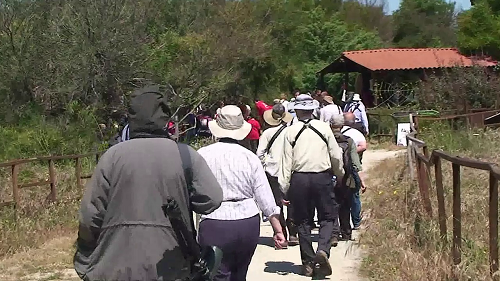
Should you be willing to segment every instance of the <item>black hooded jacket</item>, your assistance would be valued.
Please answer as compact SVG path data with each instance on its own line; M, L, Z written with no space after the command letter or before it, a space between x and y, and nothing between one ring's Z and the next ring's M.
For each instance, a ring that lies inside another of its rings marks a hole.
M169 219L165 216L161 207L168 202L167 198L173 198L178 203L185 225L190 225L192 211L202 214L209 214L219 207L222 201L222 189L203 158L191 148L187 147L190 158L192 174L191 193L187 191L187 184L177 143L167 138L167 132L163 130L169 117L169 111L164 97L157 86L148 86L133 93L129 117L131 140L114 145L103 154L86 188L80 207L77 249L74 259L75 269L81 278L88 281L127 280L182 280L190 274L190 262L181 248Z

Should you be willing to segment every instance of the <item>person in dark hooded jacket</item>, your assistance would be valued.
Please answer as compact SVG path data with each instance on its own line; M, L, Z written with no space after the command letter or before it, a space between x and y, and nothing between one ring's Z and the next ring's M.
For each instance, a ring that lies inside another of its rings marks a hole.
M182 219L190 232L194 233L192 226L192 211L201 214L209 214L220 206L223 194L221 188L204 159L192 147L186 146L191 160L192 179L190 185L192 191L188 192L181 158L178 144L170 139L168 133L164 128L168 121L170 112L164 96L157 85L148 85L132 93L129 114L130 140L117 144L104 153L87 185L81 204L79 215L79 229L77 241L77 249L74 259L75 270L82 279L87 281L128 280L185 280L190 274L192 262L183 253L169 219L163 214L162 205L166 204L168 198L174 198L181 211Z

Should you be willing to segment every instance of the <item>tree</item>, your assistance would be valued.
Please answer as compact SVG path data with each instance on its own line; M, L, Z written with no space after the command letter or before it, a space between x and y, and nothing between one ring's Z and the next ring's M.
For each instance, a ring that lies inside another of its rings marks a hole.
M498 59L500 59L500 11L495 9L499 4L491 6L490 3L499 3L495 1L487 1L483 0L478 2L469 10L460 15L459 20L458 43L462 52L478 55L488 55Z
M454 10L455 6L455 2L449 3L444 0L403 0L400 5L399 9L393 13L394 29L394 36L393 43L400 47L450 47L456 45L455 26L455 15Z

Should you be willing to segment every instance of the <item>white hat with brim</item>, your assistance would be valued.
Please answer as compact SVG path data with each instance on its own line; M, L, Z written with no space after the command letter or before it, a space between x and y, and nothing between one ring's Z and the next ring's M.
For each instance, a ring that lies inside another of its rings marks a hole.
M361 98L359 94L354 94L352 100L355 101L361 101Z
M263 118L266 123L272 126L276 126L281 124L282 122L287 123L291 122L293 120L293 116L288 112L286 110L284 106L280 103L281 104L275 104L272 109L266 110L263 114Z
M313 98L310 96L306 94L300 94L295 100L293 107L294 110L313 110L319 107L317 103L315 103Z
M251 124L250 124L244 120L243 115L240 108L234 105L228 105L226 106L222 107L215 120L209 121L208 126L212 134L217 138L229 138L237 140L242 140L248 135L251 130Z

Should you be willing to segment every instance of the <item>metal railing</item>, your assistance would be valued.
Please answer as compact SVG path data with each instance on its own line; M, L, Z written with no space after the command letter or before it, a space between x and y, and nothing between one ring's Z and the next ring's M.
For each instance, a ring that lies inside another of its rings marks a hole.
M103 152L94 152L90 153L77 155L46 156L24 159L14 160L2 163L0 163L0 168L10 168L11 172L12 200L10 201L0 202L0 207L11 206L17 207L21 205L19 191L25 188L36 187L50 185L50 192L45 200L56 201L57 197L57 178L55 165L55 161L62 160L73 160L75 163L75 170L76 184L79 189L83 188L82 180L92 177L89 175L82 175L82 158L95 157L96 164ZM48 165L49 175L48 179L37 180L27 183L19 183L19 170L22 165L35 162L46 162Z
M492 275L499 270L498 229L498 189L500 177L500 169L496 164L482 161L454 156L441 150L433 150L430 154L426 143L416 137L417 131L413 130L407 137L408 149L408 156L411 176L413 180L413 163L416 163L416 169L418 185L423 207L428 217L432 219L432 206L430 198L430 192L431 182L430 177L431 168L434 167L435 183L435 187L437 199L438 219L441 239L445 246L447 243L447 231L444 188L443 182L442 159L452 163L452 194L453 238L451 251L451 255L453 259L453 265L459 265L461 261L462 224L461 215L461 167L466 167L490 172L489 173L489 258L490 274Z

